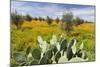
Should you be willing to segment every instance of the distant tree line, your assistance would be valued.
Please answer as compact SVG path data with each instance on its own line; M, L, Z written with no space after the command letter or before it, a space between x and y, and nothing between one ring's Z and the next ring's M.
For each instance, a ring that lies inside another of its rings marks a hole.
M25 15L18 14L17 11L13 13L11 13L11 24L13 24L18 28L16 29L20 29L22 24L23 24L24 21L28 21L31 22L32 20L41 21L47 21L48 25L51 25L53 22L54 21L58 24L61 20L63 25L62 26L63 29L69 32L70 31L73 29L73 25L77 26L78 25L85 23L83 22L89 23L91 22L85 21L82 19L78 17L74 18L75 17L72 12L65 13L62 15L62 19L61 19L58 17L54 19L51 17L47 16L46 18L40 17L33 17L29 14Z
M24 21L28 21L31 22L32 20L39 21L47 21L48 25L51 25L54 20L58 23L57 24L59 23L60 19L58 17L55 19L52 18L48 16L46 18L40 17L33 17L29 14L25 15L18 14L17 11L13 13L11 13L11 24L13 24L18 28L16 29L20 29L22 24L23 24Z

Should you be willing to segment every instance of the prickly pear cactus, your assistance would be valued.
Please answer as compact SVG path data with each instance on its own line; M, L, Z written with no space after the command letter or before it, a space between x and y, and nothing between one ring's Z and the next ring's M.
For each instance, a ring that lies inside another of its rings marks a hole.
M73 39L69 41L62 36L64 35L62 35L58 38L57 39L56 35L52 35L51 39L49 40L42 40L44 39L40 36L37 37L37 41L38 41L39 48L33 48L29 47L25 49L27 50L24 52L17 52L13 53L13 58L17 63L21 63L17 65L20 65L18 66L25 65L30 65L45 64L59 63L72 62L79 62L88 61L87 54L86 56L86 51L84 49L84 43L82 42L78 48L76 48L77 42L77 40L75 39Z
M34 50L33 48L32 54L33 58L39 60L41 57L41 53L40 49L35 48Z

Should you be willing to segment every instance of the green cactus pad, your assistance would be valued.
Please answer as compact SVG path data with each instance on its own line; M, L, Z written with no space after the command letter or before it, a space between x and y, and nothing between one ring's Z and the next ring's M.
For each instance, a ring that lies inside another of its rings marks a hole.
M41 57L41 53L40 49L36 48L32 50L32 54L33 58L39 60Z

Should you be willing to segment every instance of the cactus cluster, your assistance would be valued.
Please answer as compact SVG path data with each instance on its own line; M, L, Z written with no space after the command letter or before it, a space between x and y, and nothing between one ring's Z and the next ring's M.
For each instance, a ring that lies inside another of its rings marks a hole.
M59 63L74 62L88 61L87 54L86 56L86 51L82 48L84 48L84 44L83 41L80 45L80 47L76 48L77 40L75 39L73 39L69 41L65 38L64 39L64 35L62 35L58 37L57 37L54 35L51 36L53 37L49 40L42 40L44 39L40 36L37 37L37 41L38 41L39 48L34 48L28 47L26 51L24 52L17 52L13 53L13 57L15 61L20 62L20 64L18 65L22 66L31 65L44 64L48 64Z

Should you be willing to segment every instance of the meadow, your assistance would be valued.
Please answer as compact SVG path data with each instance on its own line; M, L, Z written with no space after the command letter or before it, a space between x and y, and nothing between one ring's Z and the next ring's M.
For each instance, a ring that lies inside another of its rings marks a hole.
M65 63L82 62L86 62L95 61L95 20L95 6L93 5L86 5L62 4L53 3L39 2L32 2L22 1L24 2L16 1L11 1L11 14L10 28L11 40L10 38L11 43L10 56L10 61L11 67L22 66L38 65L47 64L54 64Z
M78 42L76 46L78 47L81 42L84 42L84 50L88 51L87 52L87 55L89 60L87 61L94 61L95 59L95 23L85 23L75 26L74 24L73 29L71 32L67 32L67 31L62 29L61 21L58 23L57 24L54 20L51 25L48 25L47 21L32 20L33 21L24 21L24 22L21 27L21 29L17 29L17 28L13 23L11 26L11 49L12 47L11 52L11 58L12 56L12 54L15 52L22 52L26 51L28 47L35 48L39 48L37 38L38 36L42 36L44 40L49 41L53 34L57 36L61 36L59 35L64 34L66 39L70 40L69 41L73 38L77 39L77 43ZM17 64L17 62L12 58L11 61L12 64Z

